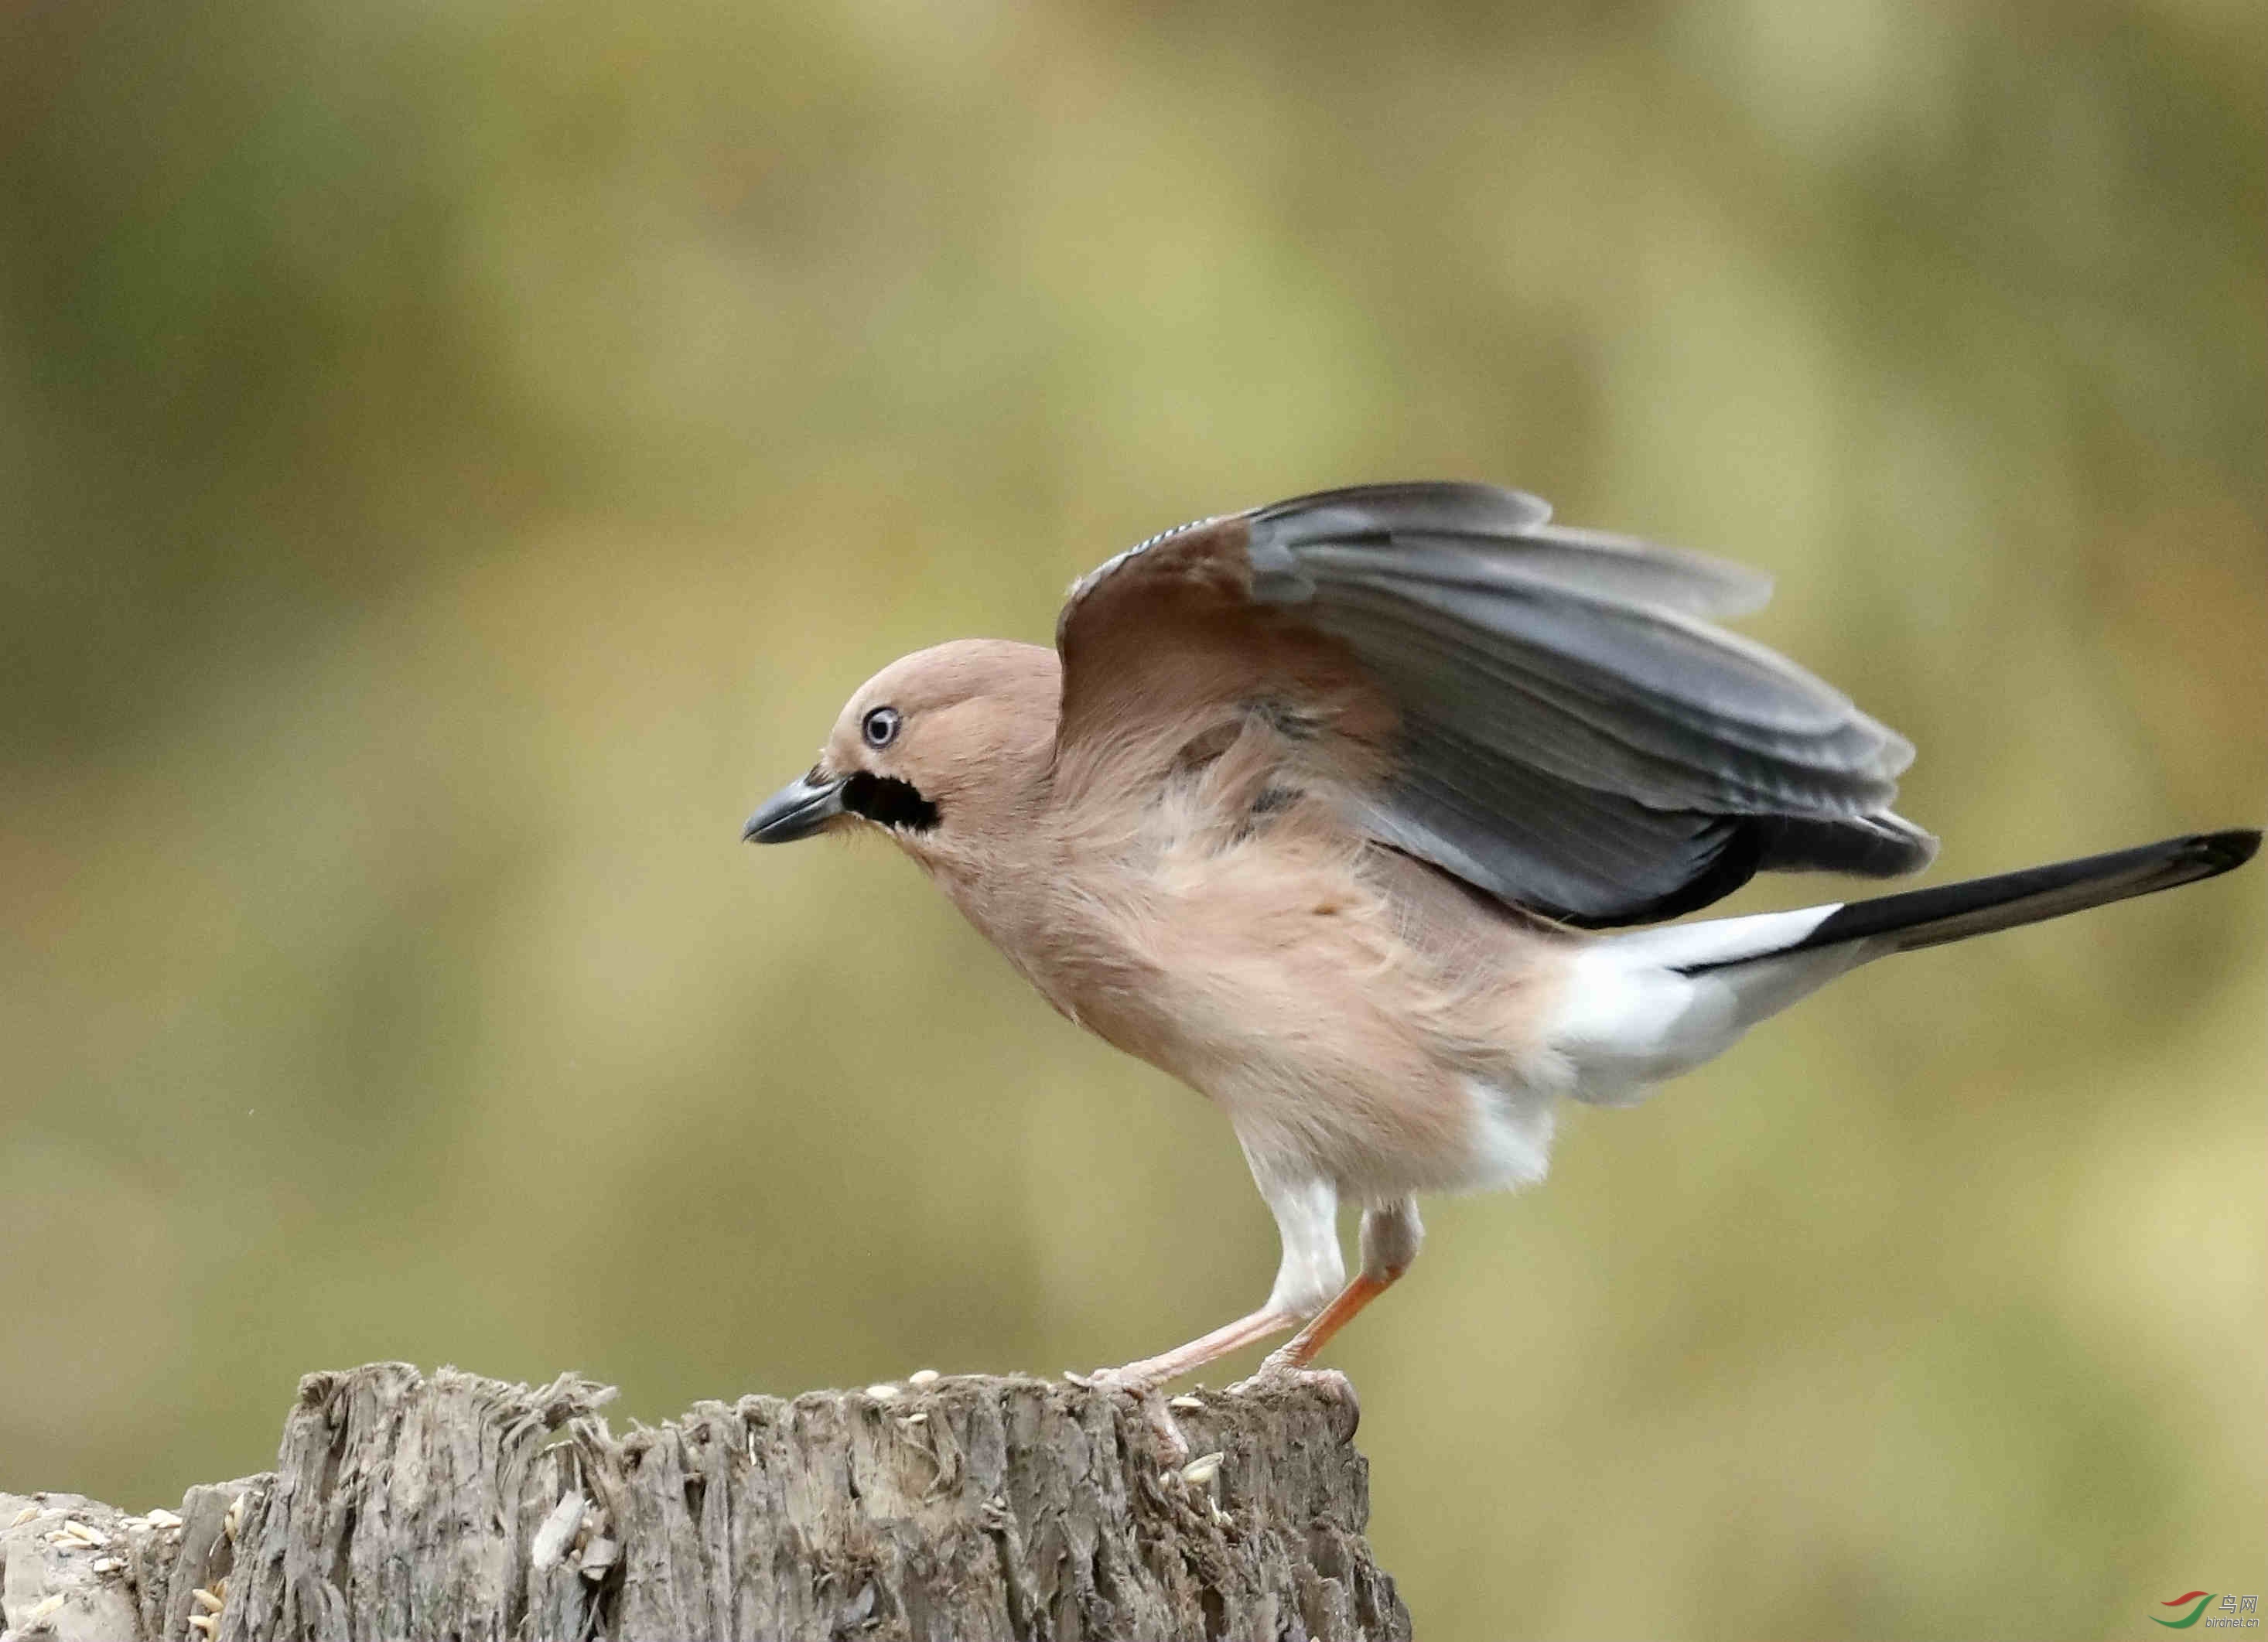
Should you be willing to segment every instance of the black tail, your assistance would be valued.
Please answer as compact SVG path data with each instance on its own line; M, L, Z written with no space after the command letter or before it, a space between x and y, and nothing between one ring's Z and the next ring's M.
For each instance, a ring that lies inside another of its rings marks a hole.
M1843 906L1787 952L1890 936L1889 950L1908 951L2035 922L2216 876L2244 863L2257 851L2263 836L2258 829L2237 829L2173 838L2147 845L1943 886L1875 898Z

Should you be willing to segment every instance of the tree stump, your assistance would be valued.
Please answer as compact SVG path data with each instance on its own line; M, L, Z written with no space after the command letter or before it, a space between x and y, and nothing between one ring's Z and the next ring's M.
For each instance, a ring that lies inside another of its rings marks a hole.
M0 1496L0 1613L8 1642L233 1642L239 1638L652 1639L655 1642L1015 1639L1407 1638L1410 1617L1367 1548L1367 1466L1351 1446L1357 1410L1343 1381L1176 1401L1172 1415L1196 1460L1176 1453L1157 1409L1067 1382L989 1376L696 1405L679 1420L615 1436L598 1411L615 1393L572 1374L541 1388L382 1363L304 1379L271 1474L189 1489L179 1512L135 1516L70 1495Z

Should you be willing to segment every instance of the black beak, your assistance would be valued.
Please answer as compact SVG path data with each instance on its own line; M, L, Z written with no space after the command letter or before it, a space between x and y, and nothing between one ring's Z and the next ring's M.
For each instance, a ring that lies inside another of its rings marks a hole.
M843 779L819 779L815 771L789 784L763 803L748 819L743 829L743 842L770 843L789 842L810 836L844 811Z

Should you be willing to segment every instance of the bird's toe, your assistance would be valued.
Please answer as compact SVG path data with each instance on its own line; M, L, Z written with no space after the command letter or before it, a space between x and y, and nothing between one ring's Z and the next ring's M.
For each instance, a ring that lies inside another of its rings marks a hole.
M1127 1395L1136 1403L1146 1427L1155 1436L1167 1457L1177 1464L1188 1460L1190 1449L1161 1390L1162 1381L1155 1376L1122 1369L1101 1369L1085 1376L1067 1373L1065 1378L1074 1384L1093 1391Z
M1253 1375L1227 1388L1229 1395L1279 1395L1289 1391L1309 1390L1320 1392L1331 1400L1352 1404L1357 1399L1351 1380L1340 1370L1297 1366L1279 1352L1270 1355Z

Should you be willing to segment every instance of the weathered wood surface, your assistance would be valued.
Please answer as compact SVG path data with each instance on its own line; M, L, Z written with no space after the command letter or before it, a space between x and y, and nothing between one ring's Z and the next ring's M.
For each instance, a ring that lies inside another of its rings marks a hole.
M1173 1412L1197 1462L1191 1463L1129 1401L1061 1381L958 1376L924 1385L697 1404L679 1420L615 1436L598 1411L613 1392L572 1375L540 1388L386 1363L304 1380L271 1474L189 1490L179 1513L134 1516L70 1495L0 1496L0 1614L9 1642L231 1642L241 1638L877 1639L1114 1638L1364 1639L1408 1638L1410 1618L1363 1539L1369 1501L1351 1394L1322 1382L1233 1396L1212 1393Z

